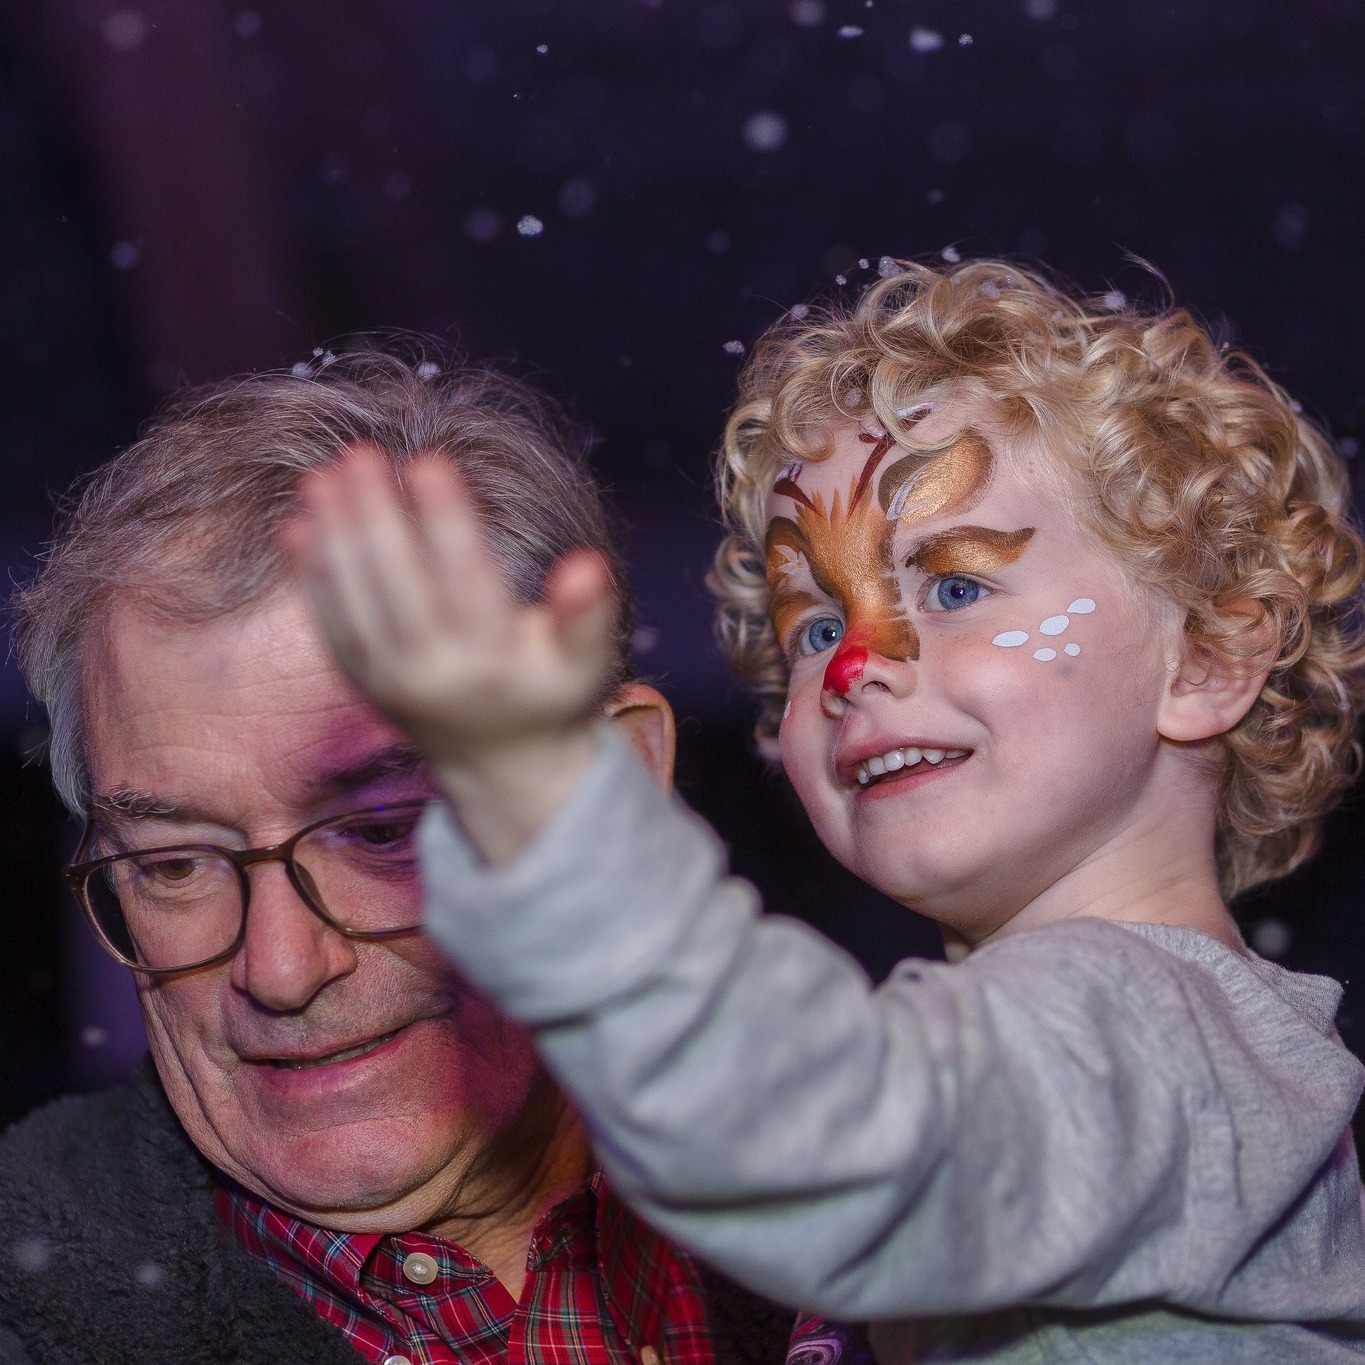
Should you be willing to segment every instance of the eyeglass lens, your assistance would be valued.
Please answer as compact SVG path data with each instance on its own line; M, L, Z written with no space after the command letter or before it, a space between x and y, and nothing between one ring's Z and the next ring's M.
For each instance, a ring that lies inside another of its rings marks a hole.
M85 887L89 908L106 938L124 957L147 967L167 969L197 964L229 951L240 931L248 886L228 854L207 845L122 854L91 874ZM414 836L421 810L362 811L313 828L295 843L292 859L296 878L307 899L339 925L367 934L412 927L420 921L420 886Z

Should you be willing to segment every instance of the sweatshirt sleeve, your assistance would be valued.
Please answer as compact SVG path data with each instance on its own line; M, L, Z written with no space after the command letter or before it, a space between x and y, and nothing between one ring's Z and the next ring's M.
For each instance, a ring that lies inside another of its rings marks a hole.
M955 965L907 961L877 990L849 956L799 922L761 914L753 887L728 875L715 833L647 775L623 742L607 736L599 760L568 803L513 865L482 868L442 807L430 811L421 836L430 934L508 1013L533 1025L545 1060L584 1113L600 1157L620 1191L656 1226L739 1280L768 1295L848 1319L980 1312L1024 1302L1080 1309L1156 1297L1209 1313L1226 1309L1225 1287L1264 1229L1281 1216L1330 1156L1345 1119L1321 1116L1321 1076L1279 1096L1285 1124L1300 1123L1283 1150L1242 1152L1250 1119L1229 1109L1218 1073L1238 1066L1236 1030L1217 1022L1217 1005L1167 965L1170 955L1121 927L1090 920L1019 935Z

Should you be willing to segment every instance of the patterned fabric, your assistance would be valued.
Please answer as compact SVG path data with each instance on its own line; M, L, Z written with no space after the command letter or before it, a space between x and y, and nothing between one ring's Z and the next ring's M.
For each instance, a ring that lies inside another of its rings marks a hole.
M715 1365L701 1283L695 1265L642 1224L611 1194L600 1176L541 1216L532 1236L525 1289L517 1302L487 1266L455 1244L417 1232L391 1236L340 1233L319 1228L275 1209L240 1187L224 1180L217 1194L218 1214L235 1240L343 1332L358 1352L376 1365L590 1365L637 1365L646 1347L658 1353L665 1365ZM436 1272L428 1284L415 1283L403 1267L423 1269L413 1256L428 1257Z
M861 1328L850 1324L835 1322L816 1317L803 1317L798 1322L793 1332L786 1365L875 1365L875 1361Z

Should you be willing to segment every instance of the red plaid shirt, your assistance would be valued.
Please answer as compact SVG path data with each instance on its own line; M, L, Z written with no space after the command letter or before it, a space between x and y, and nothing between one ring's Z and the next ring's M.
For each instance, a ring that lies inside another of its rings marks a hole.
M357 1351L376 1365L528 1365L637 1365L649 1347L668 1365L715 1365L699 1277L693 1262L646 1227L611 1194L601 1176L542 1215L531 1238L526 1286L517 1302L488 1267L454 1243L416 1232L393 1236L339 1233L314 1226L275 1209L233 1183L219 1186L218 1213L234 1239L343 1332ZM403 1266L417 1252L431 1260L439 1273L427 1284L414 1284Z

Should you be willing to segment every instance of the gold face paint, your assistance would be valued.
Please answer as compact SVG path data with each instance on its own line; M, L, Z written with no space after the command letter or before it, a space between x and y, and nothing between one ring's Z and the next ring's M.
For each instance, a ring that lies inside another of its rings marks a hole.
M984 496L993 475L993 460L989 446L977 432L968 428L947 451L935 456L907 455L889 466L879 483L878 500L889 519L909 524L924 521L936 515L959 514L968 510Z
M773 489L797 501L796 518L776 517L769 524L765 545L766 571L773 598L769 614L783 647L795 616L816 600L784 585L790 561L783 552L804 557L816 586L844 609L846 636L856 636L864 647L894 660L918 657L918 638L910 622L903 616L891 547L895 526L871 495L872 474L893 443L889 436L871 437L864 433L860 438L874 446L846 498L837 493L828 508L821 493L810 499L793 479L784 477Z
M925 538L906 562L933 577L959 573L988 577L1019 558L1035 530L1030 527L1010 532L972 526L962 526Z
M892 437L859 433L860 440L874 447L845 497L837 493L828 507L820 493L811 499L797 483L798 471L782 475L772 491L797 503L795 518L777 516L769 522L765 544L766 575L773 595L769 615L780 644L788 649L790 632L801 615L819 601L813 594L790 586L785 579L796 556L804 559L817 588L843 608L846 632L826 671L826 687L844 695L858 676L869 651L895 661L919 659L919 637L904 611L891 548L896 527L966 510L984 496L994 467L991 450L981 435L970 429L940 455L905 455L885 470L872 497L873 474L893 444ZM1011 562L1002 556L1017 555L1033 531L996 532L970 527L972 534L954 539L954 531L929 540L916 555L932 547L955 546L954 566L964 572L987 572L979 567L968 567L963 555L975 564Z

